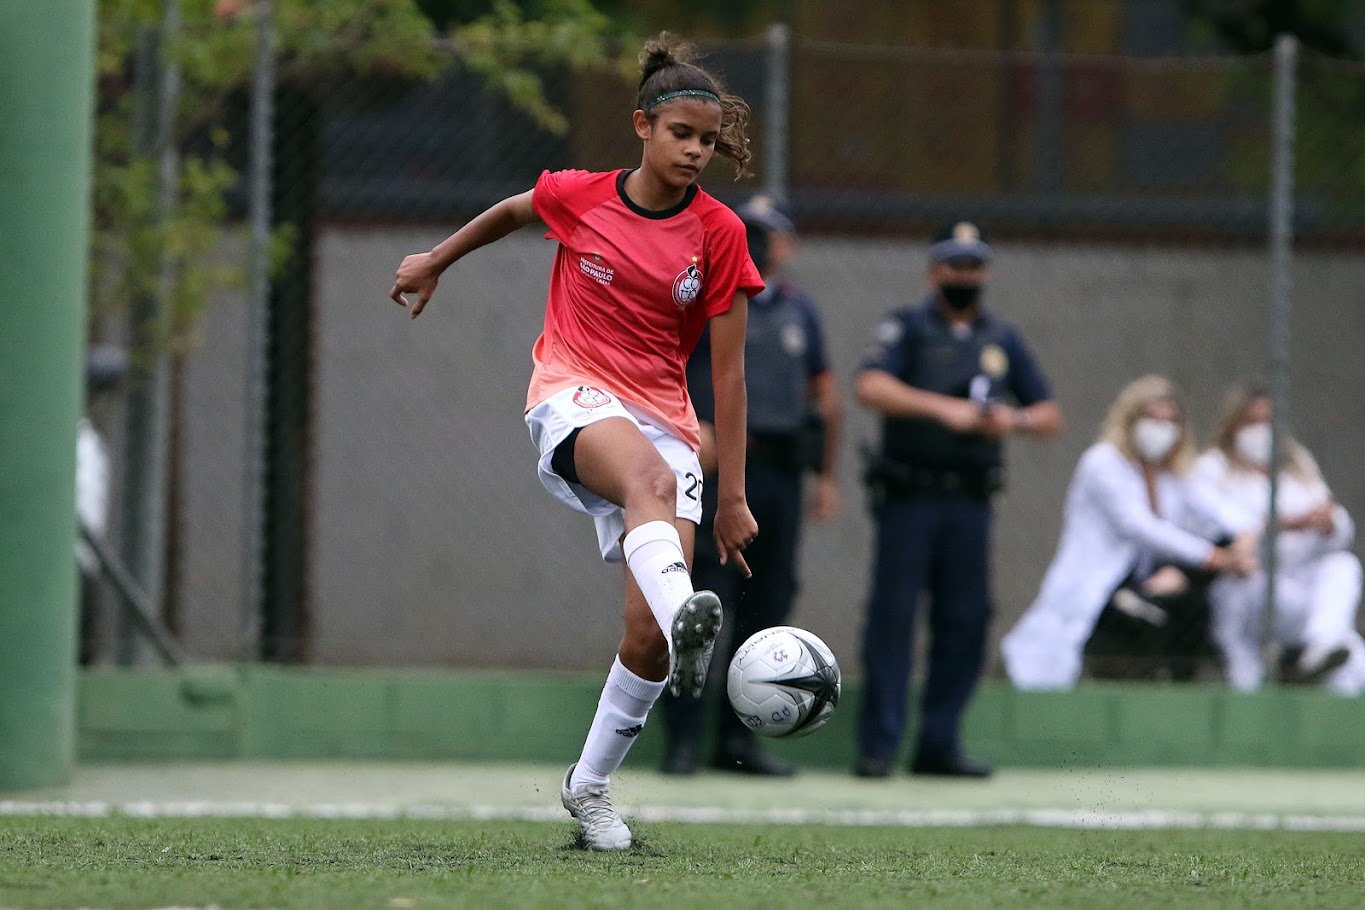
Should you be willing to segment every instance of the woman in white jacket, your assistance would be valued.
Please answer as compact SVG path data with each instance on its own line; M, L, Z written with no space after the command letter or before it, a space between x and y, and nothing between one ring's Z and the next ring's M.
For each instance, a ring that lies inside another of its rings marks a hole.
M1221 651L1229 684L1242 691L1257 689L1265 674L1261 645L1268 630L1278 646L1287 680L1322 684L1340 695L1358 695L1365 687L1365 643L1355 628L1362 583L1361 561L1350 551L1354 536L1353 520L1342 506L1335 502L1311 454L1292 438L1283 446L1284 458L1278 478L1277 503L1278 526L1275 613L1271 624L1263 621L1268 581L1262 570L1243 578L1221 578L1211 586L1212 636ZM1250 383L1230 391L1212 448L1198 458L1191 477L1202 491L1218 498L1235 531L1263 535L1269 507L1269 482L1271 401L1266 389Z
M1159 566L1173 563L1220 572L1250 568L1245 547L1221 547L1210 541L1227 531L1214 503L1198 500L1186 477L1193 454L1193 442L1174 385L1160 376L1144 376L1124 387L1111 407L1098 440L1081 457L1068 490L1059 545L1036 599L1002 641L1001 648L1006 670L1015 687L1028 690L1061 690L1073 688L1081 674L1084 648L1106 603L1126 579L1142 582Z

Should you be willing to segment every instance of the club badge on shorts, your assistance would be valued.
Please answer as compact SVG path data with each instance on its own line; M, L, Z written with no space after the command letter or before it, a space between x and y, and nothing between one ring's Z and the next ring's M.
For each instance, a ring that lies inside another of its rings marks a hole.
M702 285L702 273L697 264L699 257L693 256L691 264L676 277L672 287L673 300L678 307L685 307L695 301L699 296Z
M575 405L585 409L594 409L610 403L611 399L609 395L601 390L588 386L578 386L572 399Z

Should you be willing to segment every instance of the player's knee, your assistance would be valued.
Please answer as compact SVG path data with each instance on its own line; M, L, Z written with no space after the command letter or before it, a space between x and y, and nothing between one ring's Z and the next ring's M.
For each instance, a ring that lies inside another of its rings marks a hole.
M671 509L675 506L677 497L677 482L672 469L660 458L656 463L650 465L637 475L634 493L642 502L647 501L659 506L665 506Z

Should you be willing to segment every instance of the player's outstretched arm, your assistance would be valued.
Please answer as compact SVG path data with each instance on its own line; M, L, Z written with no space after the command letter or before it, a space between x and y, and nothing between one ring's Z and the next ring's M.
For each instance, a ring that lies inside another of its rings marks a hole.
M416 294L417 298L410 308L410 318L417 318L432 296L443 271L466 254L495 241L538 219L532 203L533 191L529 191L504 199L483 212L428 252L409 255L400 263L390 298L401 306L408 307L408 302L404 295L410 293Z
M748 507L745 489L745 468L747 433L747 399L744 370L744 346L747 323L747 298L742 292L737 294L731 308L710 320L713 386L715 399L715 444L717 460L717 511L714 521L714 533L722 565L732 560L747 578L751 574L741 552L758 533L758 527Z

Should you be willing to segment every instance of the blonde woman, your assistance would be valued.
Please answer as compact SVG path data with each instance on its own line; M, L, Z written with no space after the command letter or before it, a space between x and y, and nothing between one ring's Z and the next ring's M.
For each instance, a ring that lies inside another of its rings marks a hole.
M1097 442L1081 456L1068 491L1058 548L1036 599L1002 641L1001 649L1007 673L1016 687L1028 690L1063 690L1073 688L1082 673L1083 649L1105 605L1126 580L1149 592L1181 583L1170 570L1156 575L1157 567L1174 564L1220 572L1251 569L1246 542L1220 547L1213 539L1231 539L1214 503L1198 499L1186 479L1195 449L1175 386L1162 376L1145 376L1128 383L1111 406Z
M1270 626L1288 680L1322 684L1342 695L1357 695L1365 688L1365 644L1355 628L1363 575L1360 560L1350 551L1355 525L1346 510L1334 500L1311 454L1292 438L1283 446L1284 460L1278 477L1276 611ZM1212 447L1197 459L1192 478L1202 491L1218 498L1237 531L1262 536L1268 513L1271 401L1266 389L1255 384L1242 384L1229 391ZM1263 570L1245 577L1219 579L1211 588L1212 636L1222 653L1229 683L1240 691L1258 688L1264 676L1262 648L1267 581Z

